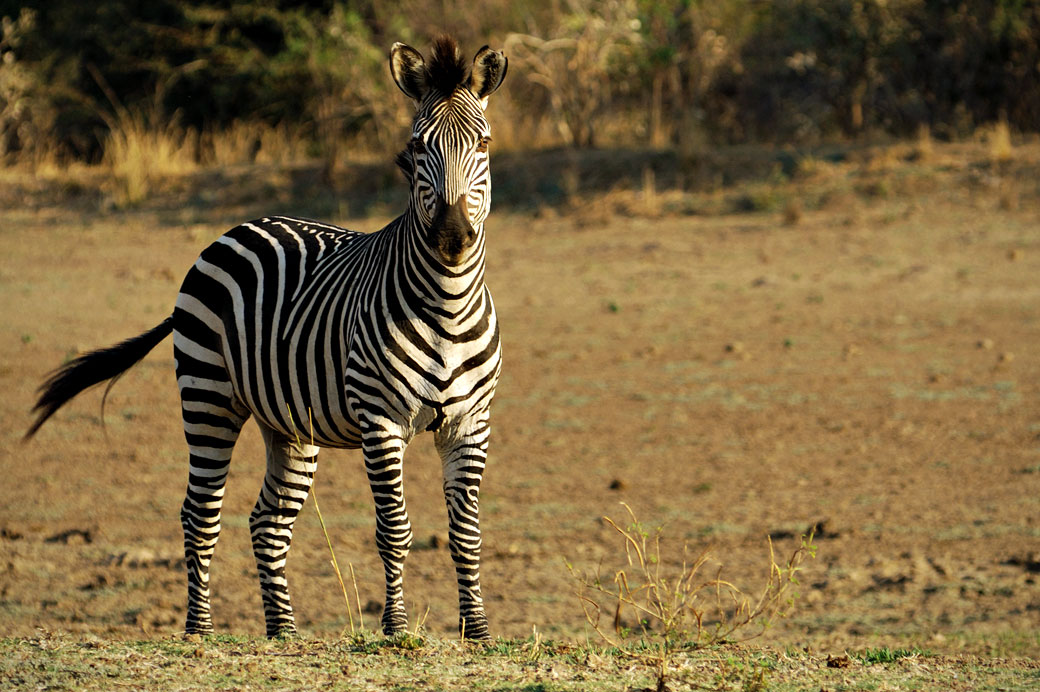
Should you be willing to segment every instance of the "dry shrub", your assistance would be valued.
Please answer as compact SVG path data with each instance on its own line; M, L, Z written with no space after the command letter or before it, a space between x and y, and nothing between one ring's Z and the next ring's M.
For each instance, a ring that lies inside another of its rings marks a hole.
M675 653L721 643L745 641L761 636L775 621L789 615L796 597L797 576L805 560L816 556L811 533L803 538L799 547L781 564L776 561L771 540L769 546L768 575L764 584L756 591L746 591L721 577L721 567L709 574L710 551L706 549L693 555L684 544L679 567L667 567L661 551L661 529L651 534L640 524L631 508L623 502L631 523L624 529L607 516L603 518L622 537L625 548L626 566L607 576L600 574L578 574L570 568L579 583L578 596L587 622L608 645L656 669L659 689L663 688L670 660ZM634 624L625 618L635 615Z
M595 146L601 119L610 109L618 84L625 81L623 73L638 53L641 38L638 31L637 6L632 0L610 0L594 4L578 0L566 0L552 27L541 36L516 33L507 34L503 48L526 84L530 106L552 117L564 141L579 147Z
M26 35L34 30L36 23L36 11L24 7L17 18L5 17L0 18L0 163L12 163L19 159L51 158L48 151L54 148L46 135L53 126L58 114L54 108L41 108L38 95L41 90L40 77L31 65L20 59L21 45Z

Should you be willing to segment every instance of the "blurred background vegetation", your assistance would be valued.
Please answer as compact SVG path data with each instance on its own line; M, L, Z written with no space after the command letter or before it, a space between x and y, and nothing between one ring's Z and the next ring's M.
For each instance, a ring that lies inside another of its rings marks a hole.
M398 39L426 51L435 33L450 32L470 53L486 43L507 51L511 76L491 104L496 148L517 151L553 148L635 148L693 152L712 144L812 144L880 135L905 136L923 131L940 140L966 137L983 124L1000 122L1020 133L1040 129L1040 0L548 0L467 2L226 0L0 0L0 161L5 166L64 167L74 163L122 165L140 158L146 170L122 172L128 179L203 166L319 159L327 178L340 163L389 154L400 144L412 108L388 77L388 47Z

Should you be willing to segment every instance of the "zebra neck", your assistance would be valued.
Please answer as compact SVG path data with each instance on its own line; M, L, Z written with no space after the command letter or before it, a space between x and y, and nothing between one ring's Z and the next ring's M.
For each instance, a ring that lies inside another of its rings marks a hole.
M446 317L457 317L468 313L483 294L485 267L485 252L483 223L475 227L476 237L472 245L456 264L449 264L445 262L438 248L430 244L430 238L434 236L428 227L418 221L417 215L409 214L405 219L405 256L401 268L403 280L400 287L411 298L424 304L430 312Z

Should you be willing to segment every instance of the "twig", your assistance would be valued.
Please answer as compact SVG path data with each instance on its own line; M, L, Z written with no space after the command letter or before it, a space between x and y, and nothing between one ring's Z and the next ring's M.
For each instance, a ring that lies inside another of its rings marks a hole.
M365 629L363 620L363 616L355 573L352 563L348 563L355 595L356 603L359 616L359 623L362 631Z

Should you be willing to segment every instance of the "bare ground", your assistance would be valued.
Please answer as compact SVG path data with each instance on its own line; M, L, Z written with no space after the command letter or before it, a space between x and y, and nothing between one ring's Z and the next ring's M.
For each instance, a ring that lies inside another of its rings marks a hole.
M763 641L820 652L883 644L989 655L1040 656L1040 218L1040 150L1035 144L998 166L981 149L940 150L928 165L906 162L886 149L863 161L805 166L790 180L692 193L603 192L532 211L495 212L489 224L488 278L503 325L505 370L493 413L492 451L481 500L485 542L484 587L494 634L582 641L589 633L566 565L607 572L624 564L623 545L601 516L623 517L622 500L674 542L712 548L728 579L751 588L766 579L769 535L782 553L815 524L819 557L807 567L795 613L768 633ZM64 358L142 332L170 313L180 279L201 249L225 230L228 208L86 212L76 205L19 204L10 200L0 212L0 391L0 636L33 637L39 629L122 638L167 636L183 627L185 597L177 514L187 474L169 342L113 388L101 426L98 391L70 404L27 445L20 444L37 384ZM410 616L438 636L454 633L457 611L437 462L430 438L419 437L408 451L406 490L418 542L405 571ZM262 477L262 444L251 426L237 449L225 504L225 529L213 566L215 625L220 632L261 635L264 625L246 523ZM315 490L341 566L353 565L369 629L378 623L383 573L373 544L374 512L357 452L326 451L319 467ZM298 622L308 636L335 637L347 626L347 614L315 512L301 516L289 565ZM374 231L380 220L337 219L350 227Z

